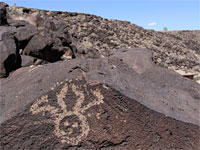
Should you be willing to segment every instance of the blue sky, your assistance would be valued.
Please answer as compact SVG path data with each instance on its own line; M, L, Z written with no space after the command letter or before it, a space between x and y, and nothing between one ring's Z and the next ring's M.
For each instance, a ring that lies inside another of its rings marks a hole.
M21 6L33 8L52 10L58 10L74 12L81 12L93 14L100 16L105 18L112 19L126 20L143 27L144 28L158 30L163 30L163 27L167 27L169 31L170 30L200 30L200 0L3 0L7 3L12 6L15 1L17 6Z

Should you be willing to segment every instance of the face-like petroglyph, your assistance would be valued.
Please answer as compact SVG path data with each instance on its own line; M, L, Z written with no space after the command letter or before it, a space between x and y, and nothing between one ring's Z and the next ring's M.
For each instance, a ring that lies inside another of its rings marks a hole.
M65 143L73 145L76 145L85 138L86 138L89 132L89 125L87 119L87 114L84 114L87 110L96 105L99 105L103 103L103 96L98 88L94 90L91 90L91 92L95 98L91 101L85 105L83 107L83 104L85 100L85 96L83 91L81 91L81 88L72 83L70 86L66 83L65 83L59 93L56 94L56 99L59 106L59 108L55 107L57 106L52 106L48 104L49 102L48 95L43 96L39 99L31 106L30 111L33 115L36 114L40 113L44 116L47 111L50 115L50 120L47 120L46 123L53 123L55 128L54 130L54 134L61 140L61 143ZM66 97L66 96L69 90L69 86L77 98L77 99L72 109L73 110L66 110L68 109L67 105L64 100L65 99L69 97ZM40 122L45 124L45 121Z

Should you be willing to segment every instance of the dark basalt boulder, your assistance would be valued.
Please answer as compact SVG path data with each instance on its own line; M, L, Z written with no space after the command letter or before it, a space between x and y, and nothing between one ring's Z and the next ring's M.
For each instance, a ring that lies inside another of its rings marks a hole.
M49 52L53 44L53 40L51 38L49 34L42 35L40 34L36 34L30 41L27 45L23 51L23 54L28 55L35 57L42 58L40 59L45 58L46 60L57 59L56 57L50 58L49 59L50 55L49 57Z
M14 37L15 29L16 28L0 26L0 58L1 56L0 63L1 68L0 71L0 78L8 76L10 72L20 67L21 60L20 59L19 52L18 54L17 50Z
M57 31L55 32L56 36L60 38L64 46L68 46L68 45L72 44L72 40L73 40L71 35L70 35L66 26L66 23L60 20L53 19L52 18L51 23L54 28L54 30L51 28L50 28L52 31Z
M64 35L54 32L50 32L43 30L45 31L40 31L38 34L34 35L32 39L29 41L27 45L23 51L23 54L35 57L41 59L51 62L55 62L61 60L61 58L65 53L68 50L66 49L70 49L71 53L71 58L74 58L75 56L73 51L70 47L70 45Z
M166 78L172 73L166 69L165 71L166 79L161 82L152 82L152 75L147 71L139 74L132 69L135 68L124 62L125 58L120 59L113 55L108 58L90 59L75 59L71 61L60 62L38 66L25 67L17 70L7 78L1 80L3 88L1 93L0 106L1 114L0 118L1 132L0 136L2 149L68 149L72 150L79 149L99 149L106 150L111 149L115 150L122 149L130 150L135 149L137 150L142 149L146 150L153 149L193 149L198 150L200 146L199 143L199 107L200 85L179 75L174 73L172 78ZM160 68L154 67L158 77L164 75L158 72ZM171 86L173 80L176 79L175 85ZM190 89L183 86L190 84ZM181 97L181 95L186 96L186 98ZM185 110L179 110L180 108Z
M50 62L39 59L29 56L25 55L21 55L21 67L26 67L34 65L43 65L48 63Z
M111 56L114 57L121 59L121 61L122 61L127 64L134 69L137 73L141 74L155 67L155 65L152 60L153 58L152 54L147 49L137 48L133 48L131 49L124 49L114 50L109 54L110 58Z
M33 36L38 33L37 30L38 29L34 26L30 24L26 25L27 26L17 28L17 30L15 36L15 37L17 40L18 45L19 49L24 49Z
M6 14L7 16L6 11L6 7L7 7L9 6L5 3L3 2L0 2L0 26L8 24L7 23L7 19Z
M16 6L7 7L9 6L1 2L1 9L2 13L0 13L2 17L1 18L5 17L7 24L4 23L3 18L0 25L8 25L4 29L7 27L13 29L11 34L14 34L15 46L15 50L19 58L21 54L22 54L34 57L38 59L37 64L43 64L43 62L55 62L61 60L65 60L65 58L70 59L75 58L75 54L74 50L76 50L75 44L73 45L71 36L68 32L66 25L63 21L46 17L44 13L36 12L31 11L31 9L22 8L22 9L18 11ZM14 12L6 16L6 12L10 11L11 8ZM14 55L9 62L10 64L12 60L15 64ZM16 15L16 17L12 19L12 15ZM14 68L8 69L10 72ZM3 67L3 65L0 66Z
M22 49L23 53L23 54L35 57L51 62L55 62L61 60L61 58L65 53L67 48L68 49L69 48L71 52L71 59L75 58L75 54L73 51L72 45L72 40L70 35L60 22L58 21L51 20L47 18L40 18L44 21L42 23L40 19L40 26L35 26L30 24L25 26L26 27L21 27L17 29L16 38L18 41L20 49ZM26 32L30 32L27 35Z
M34 64L35 58L30 56L25 55L21 55L22 62L21 65L22 67L26 67L30 66Z
M9 18L7 19L9 26L19 28L20 27L24 27L31 24L29 24L29 23L23 20L13 20Z

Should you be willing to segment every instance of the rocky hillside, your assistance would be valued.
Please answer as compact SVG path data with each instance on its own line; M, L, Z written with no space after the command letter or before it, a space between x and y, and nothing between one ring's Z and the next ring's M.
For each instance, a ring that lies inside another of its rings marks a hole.
M153 53L153 59L155 63L161 66L165 66L169 68L185 70L195 72L200 72L200 31L184 31L162 32L151 30L147 30L143 28L129 22L116 20L110 20L106 19L96 16L87 14L77 13L63 12L57 11L57 12L23 8L9 7L9 14L12 19L17 19L17 16L24 17L32 16L37 12L41 13L41 17L47 17L53 19L60 19L64 21L70 34L72 35L73 39L77 44L78 50L82 53L88 53L89 50L95 50L106 56L114 49L127 48L138 47L142 48L146 48Z

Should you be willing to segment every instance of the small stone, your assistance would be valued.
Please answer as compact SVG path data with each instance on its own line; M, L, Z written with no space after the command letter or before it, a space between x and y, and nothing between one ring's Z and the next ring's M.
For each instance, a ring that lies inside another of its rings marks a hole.
M159 58L157 58L157 63L161 64L160 63L163 61Z

